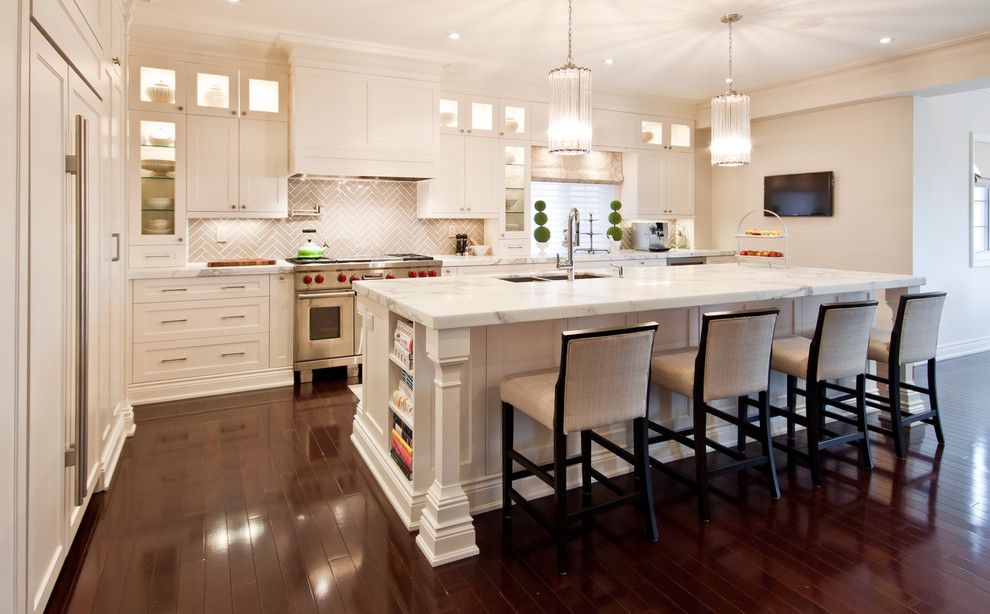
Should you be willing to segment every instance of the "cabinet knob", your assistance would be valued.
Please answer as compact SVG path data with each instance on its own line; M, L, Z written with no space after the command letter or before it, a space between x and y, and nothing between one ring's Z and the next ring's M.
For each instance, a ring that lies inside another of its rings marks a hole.
M464 133L465 131L464 129L460 129L459 131L460 133Z
M183 111L184 109L184 107L182 105L178 105L177 108L178 111Z
M119 57L113 57L112 60L111 60L113 64L118 66L121 65L121 61Z
M467 207L467 211L471 211L471 207Z
M179 242L183 242L183 237L179 236L181 237L177 237L177 241Z
M471 129L468 129L467 132L468 133L470 134L472 131Z
M236 204L232 204L231 207L233 209L237 209L237 205Z
M235 116L237 115L237 111L232 109L231 114Z
M247 111L242 111L241 114L242 116L246 116L247 115Z
M504 136L504 131L500 131L499 134L499 136Z

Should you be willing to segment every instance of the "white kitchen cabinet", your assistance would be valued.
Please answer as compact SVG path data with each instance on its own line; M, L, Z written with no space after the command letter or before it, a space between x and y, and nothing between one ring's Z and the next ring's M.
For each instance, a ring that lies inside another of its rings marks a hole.
M434 177L438 131L436 85L431 81L360 74L351 72L298 66L293 69L291 105L292 110L290 172L323 175L361 176Z
M502 140L503 159L502 168L502 193L499 224L499 239L513 239L525 241L526 245L525 249L528 254L529 231L531 227L532 212L529 205L530 191L531 148L508 140ZM499 256L504 252L498 250Z
M288 76L282 73L247 69L240 69L238 75L240 87L239 106L240 117L256 120L271 120L284 121L288 120Z
M185 82L188 89L186 109L186 113L198 115L210 115L224 117L238 116L238 75L236 67L227 65L212 65L191 63L185 65Z
M636 160L634 174L626 179L633 183L631 194L624 185L623 198L635 199L636 205L636 213L637 217L652 216L694 215L694 157L692 153L669 151L643 152L635 154Z
M438 137L438 176L434 180L419 182L417 206L419 218L493 218L499 216L499 204L502 155L499 139L483 137L443 134Z
M201 116L188 116L187 121L187 214L221 214L240 210L238 195L238 153L238 122L237 118Z
M192 115L187 118L187 172L188 176L187 199L187 210L189 217L287 217L287 124L283 122Z
M81 76L95 88L102 89L104 76L104 67L109 49L109 40L111 29L111 0L77 0L70 2L62 0L31 0L30 5L31 17L58 46L60 53L69 60Z
M294 304L295 300L294 287L294 278L291 272L270 276L269 317L270 326L269 363L270 368L293 367Z
M131 211L129 241L132 246L170 246L183 247L178 265L185 264L184 252L186 225L186 116L174 113L132 112L130 116L128 171L128 204ZM136 263L132 258L130 265L134 267Z
M288 169L288 124L284 122L265 121L254 119L242 119L238 121L239 130L238 175L239 179L238 196L241 212L251 217L274 217L283 218L288 216L287 193Z
M507 138L527 140L531 139L531 106L528 102L444 93L438 97L438 120L441 134L458 134L478 136L495 136Z
M592 123L593 129L592 142L595 147L608 148L626 148L635 147L637 143L634 138L634 116L627 113L598 109L593 109L592 114Z
M129 109L167 113L183 113L186 107L187 85L186 64L161 58L152 58L140 56L131 56L128 60Z
M639 131L634 136L638 141L638 147L645 149L656 149L674 151L693 151L694 147L693 139L694 125L693 121L667 118L638 118L634 126Z

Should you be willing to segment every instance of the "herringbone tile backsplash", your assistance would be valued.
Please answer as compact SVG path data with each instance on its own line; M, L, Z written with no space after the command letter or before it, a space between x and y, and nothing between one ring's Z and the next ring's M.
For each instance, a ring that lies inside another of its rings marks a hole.
M319 216L295 217L287 219L195 219L189 221L189 260L195 262L224 259L264 257L283 258L295 255L296 249L303 241L302 229L315 229L317 243L325 242L330 246L328 256L347 256L390 253L451 254L454 249L454 239L447 237L452 226L455 233L467 233L473 243L484 243L484 226L481 220L416 219L416 184L412 182L312 179L305 181L289 179L288 196L291 211L293 205L319 203L321 212ZM226 243L216 242L217 230L221 225L226 234Z

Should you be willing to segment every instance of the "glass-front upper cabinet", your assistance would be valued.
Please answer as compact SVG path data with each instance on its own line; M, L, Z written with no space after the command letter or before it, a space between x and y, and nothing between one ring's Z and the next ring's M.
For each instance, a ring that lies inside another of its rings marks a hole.
M133 109L166 112L184 112L186 105L186 68L185 63L132 56L129 60L129 107Z
M438 119L441 132L480 136L493 136L521 138L529 138L529 107L525 104L486 98L450 95L441 95L438 104Z
M643 119L638 122L639 130L639 141L644 147L651 148L655 147L660 149L688 151L693 150L693 123L685 120Z
M529 119L528 106L524 104L505 102L501 104L501 118L502 124L500 128L500 136L512 138L529 138Z
M288 101L287 94L288 78L286 74L257 70L240 69L239 73L240 93L240 116L256 119L288 120Z
M192 114L203 115L236 116L238 111L237 70L233 67L216 65L187 64L187 82L192 92L188 105L188 112Z
M503 146L504 156L504 209L501 217L502 226L501 231L501 237L526 236L528 213L526 189L527 183L527 155L530 147L522 145L507 145Z
M182 242L185 231L185 116L170 113L134 113L131 120L132 152L130 158L129 200L132 210L130 235L132 244L162 245Z

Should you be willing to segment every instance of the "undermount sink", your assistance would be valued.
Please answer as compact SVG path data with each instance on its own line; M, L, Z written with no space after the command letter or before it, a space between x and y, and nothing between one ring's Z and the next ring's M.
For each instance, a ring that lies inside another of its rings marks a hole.
M567 280L568 278L567 273L548 273L548 274L536 276L515 276L499 277L500 280L516 283L543 282ZM609 276L608 275L596 273L575 273L575 280L604 278Z

